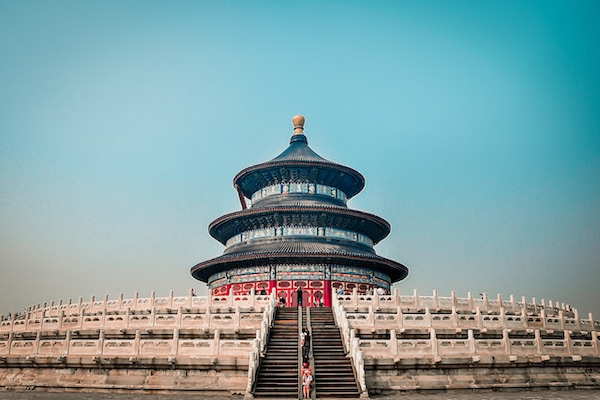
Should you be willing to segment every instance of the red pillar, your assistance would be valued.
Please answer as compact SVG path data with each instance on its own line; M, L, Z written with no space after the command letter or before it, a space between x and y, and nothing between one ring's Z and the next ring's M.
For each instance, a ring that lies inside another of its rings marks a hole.
M325 280L324 283L324 307L331 307L332 293L331 280Z
M268 294L270 295L273 289L276 288L276 281L274 280L270 280L269 283L268 290Z

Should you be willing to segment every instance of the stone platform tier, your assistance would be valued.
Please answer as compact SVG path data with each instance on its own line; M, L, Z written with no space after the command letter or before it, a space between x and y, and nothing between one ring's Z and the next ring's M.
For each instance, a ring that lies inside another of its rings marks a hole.
M195 296L190 292L187 296L141 297L62 302L30 307L22 314L3 316L0 325L0 388L23 388L85 390L132 390L186 392L249 393L266 349L277 301L274 295ZM592 315L582 316L572 307L556 303L497 298L491 299L485 294L481 298L431 295L399 294L395 291L392 295L334 295L332 309L341 332L345 351L352 361L361 393L434 389L573 387L600 388L600 321L595 321Z
M275 296L246 295L242 296L194 296L191 291L187 296L175 297L172 292L166 297L141 298L137 295L132 299L109 299L71 302L29 307L25 313L2 318L0 325L0 388L21 388L85 390L142 390L176 392L231 393L245 393L248 377L250 355L259 353L268 333L276 303Z
M500 388L575 387L600 388L600 321L594 321L592 314L582 319L576 309L555 303L516 301L512 296L507 302L499 296L492 301L485 293L481 299L438 296L435 291L432 296L420 296L415 292L411 295L368 296L359 294L338 296L334 300L333 307L337 323L341 328L346 348L353 361L359 377L371 393L402 390Z

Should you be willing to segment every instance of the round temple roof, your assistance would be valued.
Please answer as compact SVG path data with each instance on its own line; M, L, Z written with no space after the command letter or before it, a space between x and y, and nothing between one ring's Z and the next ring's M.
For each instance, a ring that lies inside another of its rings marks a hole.
M278 156L269 161L245 168L234 177L234 186L239 188L246 198L250 198L254 192L273 184L295 182L310 182L328 185L338 188L346 194L347 198L351 198L362 190L365 184L365 179L359 172L349 167L329 161L320 156L309 147L307 139L303 132L304 116L297 116L293 118L294 124L294 133L291 138L289 147Z

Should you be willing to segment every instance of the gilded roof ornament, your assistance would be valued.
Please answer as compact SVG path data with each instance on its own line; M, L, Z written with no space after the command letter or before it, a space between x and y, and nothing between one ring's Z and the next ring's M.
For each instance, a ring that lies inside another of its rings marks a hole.
M292 119L294 130L294 135L299 134L304 134L304 131L305 117L301 115L297 115L292 118Z

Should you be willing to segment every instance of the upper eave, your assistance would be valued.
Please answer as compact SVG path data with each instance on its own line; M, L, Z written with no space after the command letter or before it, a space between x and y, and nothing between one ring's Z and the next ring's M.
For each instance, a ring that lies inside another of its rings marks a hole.
M235 186L240 188L245 197L251 198L252 194L264 187L276 184L295 182L308 182L322 184L338 188L344 192L349 200L365 187L365 179L359 172L349 167L325 161L281 160L283 161L270 161L246 168L237 174L233 181Z

